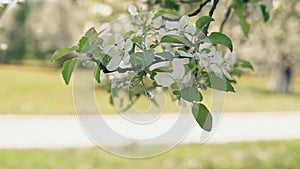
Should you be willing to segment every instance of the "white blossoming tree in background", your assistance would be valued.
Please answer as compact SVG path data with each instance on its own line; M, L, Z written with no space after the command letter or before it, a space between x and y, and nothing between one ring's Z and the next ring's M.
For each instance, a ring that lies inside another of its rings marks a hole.
M203 99L202 91L208 88L228 92L235 92L233 85L235 82L235 76L240 76L246 69L253 69L249 62L238 58L230 38L226 35L222 33L222 28L233 11L239 18L241 27L245 35L248 36L249 30L249 25L247 21L247 17L251 11L257 17L261 17L267 22L272 4L272 0L233 0L222 22L220 31L209 32L210 23L214 21L213 14L218 8L219 0L198 0L199 4L199 8L192 13L184 15L180 15L180 5L191 3L191 1L195 4L195 0L175 1L154 1L147 2L157 8L149 13L142 12L132 5L129 6L128 10L130 14L130 25L135 28L113 33L105 30L97 30L91 27L80 40L78 44L69 48L65 48L57 51L52 55L52 61L57 59L71 52L78 52L78 57L65 61L62 73L66 84L69 84L71 75L77 63L91 62L95 63L94 78L99 83L109 83L116 88L121 86L128 85L128 98L132 103L142 95L147 96L150 100L153 99L152 91L164 89L168 90L169 94L173 101L179 101L180 105L185 105L188 101L192 106L192 112L197 122L204 130L209 131L212 129L212 116L206 106L202 103ZM120 79L129 77L130 81L126 84L112 79L111 77ZM201 13L202 9L210 5L209 14ZM194 24L190 21L190 17L197 17Z

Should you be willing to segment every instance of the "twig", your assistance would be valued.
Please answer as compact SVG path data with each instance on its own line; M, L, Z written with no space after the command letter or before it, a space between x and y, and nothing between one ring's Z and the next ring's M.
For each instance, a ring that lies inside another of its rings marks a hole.
M131 71L135 71L141 68L143 66L141 65L137 65L136 67L128 68L122 68L118 67L116 70L112 71L108 70L106 66L98 59L97 59L92 55L94 54L89 53L88 55L87 53L87 57L92 61L95 62L100 69L103 70L103 73L109 73L116 72L123 73Z
M216 8L218 3L219 3L219 0L214 0L213 3L213 4L209 12L209 16L212 17L214 12ZM208 23L205 27L203 31L203 32L206 36L208 33L208 29L210 25L210 23Z
M179 18L171 18L164 16L162 16L163 21L164 20L171 21L179 21L181 19Z
M207 3L211 2L211 0L206 0L205 2L201 3L199 7L197 8L199 9L197 9L192 13L188 15L190 17L195 16L200 13L204 6L208 4Z
M185 1L183 0L179 0L180 3L195 3L200 1L202 0L189 0Z
M228 19L231 13L232 7L232 3L228 8L224 18L220 26L220 32L224 32L223 31L224 26Z
M92 61L95 62L100 69L103 70L103 73L111 73L116 72L123 73L131 71L135 71L135 72L143 67L141 66L143 65L138 65L134 67L128 68L122 68L118 67L117 69L112 71L108 70L106 66L98 59L97 59L92 55L94 54L89 53L88 55L87 53L87 57ZM154 64L165 61L169 61L167 60L165 60L158 57L155 57L155 60L151 63L152 64L147 67L149 67Z

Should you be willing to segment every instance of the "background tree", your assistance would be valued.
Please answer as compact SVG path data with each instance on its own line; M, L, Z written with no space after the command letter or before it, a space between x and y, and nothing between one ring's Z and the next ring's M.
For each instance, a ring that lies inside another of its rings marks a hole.
M7 38L9 41L7 42L8 48L1 56L0 59L1 62L8 63L12 61L16 61L17 62L24 58L26 54L26 37L27 37L25 29L26 19L27 21L29 10L29 5L27 1L23 2L25 3L20 4L19 8L14 12L13 16L15 19L9 24L13 25L9 29L5 29Z

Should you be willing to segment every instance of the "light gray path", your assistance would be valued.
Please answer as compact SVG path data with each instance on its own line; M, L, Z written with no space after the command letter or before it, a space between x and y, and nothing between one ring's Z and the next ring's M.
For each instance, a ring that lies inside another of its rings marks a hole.
M87 136L81 127L76 116L66 115L55 116L49 115L0 115L0 149L22 149L45 148L45 149L60 148L91 147L95 145ZM300 112L287 112L265 113L225 113L216 132L207 143L221 143L247 141L269 140L286 139L300 139ZM199 133L201 133L201 129L196 124L183 142L184 143L199 143ZM106 115L108 121L118 124L116 116L112 116ZM128 131L129 134L134 137L140 133L133 131ZM111 144L119 144L117 140L112 140ZM170 119L174 118L174 114L170 114ZM157 128L152 131L159 130L161 128ZM125 126L120 126L121 128Z

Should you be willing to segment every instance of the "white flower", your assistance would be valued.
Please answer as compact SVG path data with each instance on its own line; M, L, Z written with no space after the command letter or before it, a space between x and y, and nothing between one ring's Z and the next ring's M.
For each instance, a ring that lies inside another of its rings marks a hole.
M157 83L158 84L164 87L168 87L175 82L183 83L187 83L191 78L192 77L190 73L191 72L188 72L186 73L184 65L189 63L189 61L186 57L186 59L173 59L172 63L173 71L172 73L160 72L158 72L156 76L154 78Z
M116 45L110 45L104 46L103 50L105 54L108 54L111 58L110 62L108 63L107 68L110 71L112 71L118 68L123 58L123 62L128 63L129 61L130 56L129 55L129 51L132 49L133 45L132 41L130 39L124 40L124 37L120 34L116 34L115 37L115 41Z
M232 67L236 64L237 58L237 53L235 51L231 52L228 50L227 50L224 57L225 62L229 64L230 67Z
M163 72L159 72L154 78L157 83L158 84L164 87L168 87L175 82L172 76L172 74Z
M128 11L130 14L131 15L138 15L137 9L134 5L130 5L129 4Z
M205 68L208 67L209 63L210 65L210 56L213 55L212 51L208 52L210 53L201 52L199 53L195 53L195 57L199 59L199 64L200 66Z
M236 59L236 55L234 52L232 57L231 54L227 52L224 57L225 57L225 61L223 57L222 58L222 53L218 51L211 51L207 53L196 53L195 55L199 60L199 64L200 66L208 69L217 75L221 77L225 76L227 78L231 80L233 79L230 74L229 71L231 71L233 66L234 66Z
M181 57L182 56L192 58L194 58L194 55L190 53L188 53L182 50L177 50L177 51Z
M197 30L196 31L196 27L189 25L189 17L187 16L182 16L180 20L178 21L180 22L174 21L168 21L167 19L166 24L167 25L165 25L167 29L172 30L178 30L179 33L186 33L195 34Z

